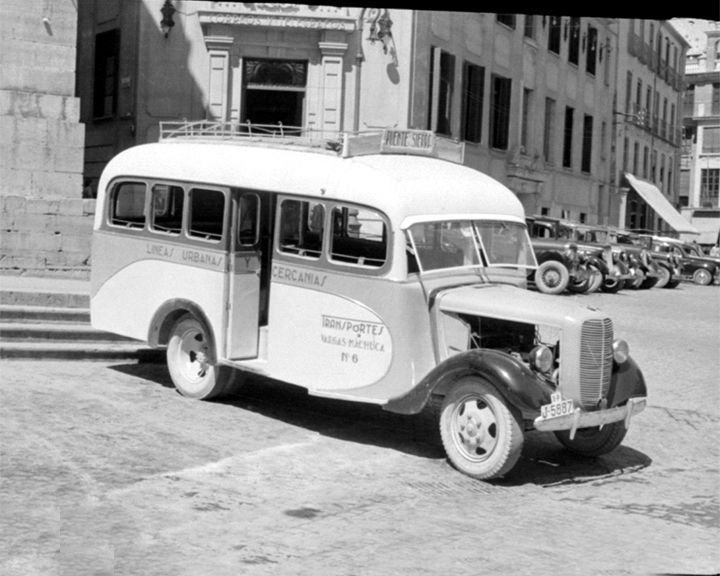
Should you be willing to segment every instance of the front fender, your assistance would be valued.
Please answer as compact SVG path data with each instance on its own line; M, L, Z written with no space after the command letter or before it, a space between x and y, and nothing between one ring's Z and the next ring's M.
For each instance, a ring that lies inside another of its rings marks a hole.
M523 363L506 353L488 349L479 349L460 353L444 361L434 369L411 390L402 396L391 399L382 407L388 411L406 414L416 414L421 412L431 394L444 395L458 379L467 376L481 376L494 385L500 394L526 418L534 418L542 405L549 403L555 388L543 380Z
M587 258L586 264L595 266L603 275L603 276L607 276L609 273L609 269L606 262L602 259L598 257L592 256Z
M608 407L614 407L624 403L630 398L647 396L647 390L645 381L642 372L635 361L630 356L624 364L614 366L608 393Z

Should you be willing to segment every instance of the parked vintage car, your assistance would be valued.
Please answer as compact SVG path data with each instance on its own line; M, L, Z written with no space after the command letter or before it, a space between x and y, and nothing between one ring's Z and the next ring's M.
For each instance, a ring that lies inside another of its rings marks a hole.
M605 237L593 234L592 232L588 233L593 227L588 225L569 221L561 221L562 234L577 242L582 242L590 246L599 247L610 246L613 262L626 270L621 279L616 283L611 280L604 285L604 290L613 293L625 288L640 288L646 276L642 267L642 263L633 258L623 246L606 241Z
M673 253L680 258L682 266L682 275L683 279L692 281L699 285L720 284L720 263L717 258L701 255L701 251L695 249L694 245L672 238L652 236L652 250L658 252ZM644 240L648 236L642 236Z
M682 279L682 266L680 256L672 252L660 252L652 250L652 237L650 236L643 238L636 232L625 230L609 228L611 236L619 244L623 245L627 250L629 246L637 246L645 249L648 257L657 264L659 271L661 275L654 287L672 289L678 286Z
M624 234L620 242L621 230L610 226L577 225L577 234L582 236L587 241L597 243L608 244L621 247L627 253L631 267L634 271L635 275L628 286L632 288L648 289L656 286L659 281L667 276L656 261L651 258L647 249L630 241Z
M567 289L576 293L589 293L595 291L601 287L603 274L598 268L597 263L593 263L593 258L579 252L578 247L575 243L562 240L556 238L555 223L539 220L535 217L527 217L526 221L530 232L532 245L538 264L538 268L530 273L528 279L534 282L539 291L550 294L558 294Z
M565 243L572 242L577 248L580 258L584 259L588 269L593 275L591 280L569 285L570 291L581 292L586 291L591 292L599 288L605 292L616 293L624 287L625 281L634 278L627 266L627 255L622 251L613 251L609 245L600 245L574 240L574 232L568 221L547 216L534 216L531 234L545 238L554 238L558 242ZM586 285L592 281L591 287Z

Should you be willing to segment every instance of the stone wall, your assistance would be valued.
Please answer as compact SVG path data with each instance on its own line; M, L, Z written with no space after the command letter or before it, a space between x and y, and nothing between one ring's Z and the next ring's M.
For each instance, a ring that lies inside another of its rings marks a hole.
M52 274L84 276L88 273L94 201L82 199L82 179L85 133L83 124L79 123L79 99L75 97L75 67L77 24L77 9L74 0L3 0L0 7L0 134L0 271L41 275Z

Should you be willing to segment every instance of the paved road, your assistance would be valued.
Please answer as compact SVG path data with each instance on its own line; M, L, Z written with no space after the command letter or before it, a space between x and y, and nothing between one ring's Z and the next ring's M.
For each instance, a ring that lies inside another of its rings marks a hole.
M493 483L476 482L450 469L437 449L422 441L413 419L386 413L376 407L311 398L298 390L258 380L250 382L242 395L230 402L193 402L175 393L163 365L35 362L0 362L0 437L2 444L0 499L0 573L7 576L24 575L300 575L549 574L719 573L720 569L720 466L718 457L720 388L720 288L683 285L679 289L563 297L598 306L613 316L616 334L626 337L650 385L650 407L635 419L624 444L608 456L584 462L567 455L550 435L529 434L519 465L509 478Z

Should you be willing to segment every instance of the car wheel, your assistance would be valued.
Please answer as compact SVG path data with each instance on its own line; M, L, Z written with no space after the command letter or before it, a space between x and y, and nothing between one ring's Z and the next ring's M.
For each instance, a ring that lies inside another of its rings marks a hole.
M601 288L603 292L610 293L616 293L620 291L624 287L625 281L613 278L607 277Z
M501 476L509 472L518 461L524 440L523 432L519 422L502 397L488 381L475 377L469 377L461 380L450 389L442 404L440 419L440 430L442 443L450 463L461 472L476 479L487 480Z
M656 286L659 278L657 277L646 276L645 280L644 280L640 286L640 289L646 290L652 288Z
M662 265L659 265L659 270L661 275L656 284L655 287L660 288L665 288L669 283L671 279L672 275L670 270L666 267Z
M709 285L712 281L712 275L705 269L702 268L695 271L693 275L693 279L694 283L700 285L704 286Z
M562 263L552 260L541 263L535 273L535 283L537 287L541 292L549 294L560 294L567 288L569 281L569 271Z
M570 451L581 456L588 457L594 457L608 453L621 444L627 432L624 422L620 421L605 425L601 427L583 428L577 429L574 437L571 441L569 431L565 430L554 432L557 439Z
M677 287L680 283L682 281L678 280L674 280L670 282L664 287L668 289L673 289Z
M238 372L230 367L210 364L210 358L212 357L206 327L192 315L186 314L179 319L173 328L167 347L167 364L172 379L178 391L184 396L195 399L207 399L234 392L240 385Z

